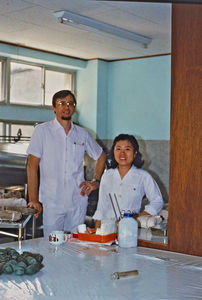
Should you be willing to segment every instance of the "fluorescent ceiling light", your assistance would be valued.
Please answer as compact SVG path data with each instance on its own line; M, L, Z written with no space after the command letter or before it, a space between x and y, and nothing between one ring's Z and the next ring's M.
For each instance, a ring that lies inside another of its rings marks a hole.
M81 29L99 34L103 34L112 37L110 38L115 38L131 40L142 44L147 47L147 45L153 40L149 37L144 36L131 31L126 30L91 18L65 10L66 11L58 11L53 13L53 14L60 22L60 23L75 27Z

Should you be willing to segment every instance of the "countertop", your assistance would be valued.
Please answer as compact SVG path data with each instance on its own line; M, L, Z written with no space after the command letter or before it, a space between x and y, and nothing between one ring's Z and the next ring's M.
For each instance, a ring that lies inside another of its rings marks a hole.
M34 275L28 275L18 276L14 274L9 275L5 274L0 274L0 299L49 299L54 296L57 299L83 300L88 299L111 299L156 300L160 299L185 300L202 299L202 261L201 257L187 255L160 250L152 249L141 247L125 249L115 245L113 246L98 244L90 244L73 239L58 246L52 245L44 238L39 238L15 242L0 245L0 249L9 247L14 248L20 253L27 251L43 254L44 258L43 262L44 268ZM115 280L111 279L111 273L116 272L128 271L131 270L138 270L139 274L133 277Z

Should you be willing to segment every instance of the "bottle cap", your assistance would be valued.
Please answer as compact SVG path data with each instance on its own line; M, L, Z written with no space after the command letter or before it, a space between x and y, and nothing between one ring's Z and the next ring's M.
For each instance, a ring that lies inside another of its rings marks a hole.
M131 212L125 212L124 215L124 217L133 217L133 213Z

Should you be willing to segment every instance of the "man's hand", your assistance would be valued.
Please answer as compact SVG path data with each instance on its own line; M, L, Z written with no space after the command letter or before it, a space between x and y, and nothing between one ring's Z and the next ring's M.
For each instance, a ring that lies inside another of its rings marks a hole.
M28 166L27 170L28 180L28 193L30 201L29 200L28 207L34 208L38 212L34 215L37 219L42 210L42 207L39 201L38 200L38 172L40 160L41 159L32 155L29 155L28 160Z
M83 188L81 189L81 193L79 193L83 196L87 196L85 195L89 196L92 191L98 189L99 187L99 182L93 181L85 181L81 183L79 187L79 188Z
M81 195L83 196L87 195L88 197L92 191L98 189L100 183L95 180L101 181L100 180L100 179L103 173L105 168L106 155L103 150L99 158L97 159L95 167L94 176L94 180L90 181L85 181L80 184L79 188L83 188L81 190Z
M28 207L35 208L33 209L37 210L37 213L33 215L36 217L37 219L42 210L42 206L41 206L40 202L36 201L38 202L34 201L30 201L27 206Z

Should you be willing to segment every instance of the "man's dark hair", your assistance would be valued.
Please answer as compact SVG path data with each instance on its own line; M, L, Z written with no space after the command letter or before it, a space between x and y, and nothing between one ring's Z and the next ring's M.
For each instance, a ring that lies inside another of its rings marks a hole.
M112 149L111 147L110 154L110 160L111 158L110 168L116 168L118 165L114 157L114 150L115 146L118 141L126 140L130 142L131 143L135 153L136 153L135 157L133 161L133 165L137 167L137 168L141 168L144 163L145 162L141 159L142 155L139 151L139 145L136 139L133 135L123 134L119 134L121 135L116 136L113 142Z
M75 103L76 105L76 99L73 93L69 90L62 90L57 92L53 95L52 100L52 104L55 108L57 99L62 99L70 95L72 96Z

